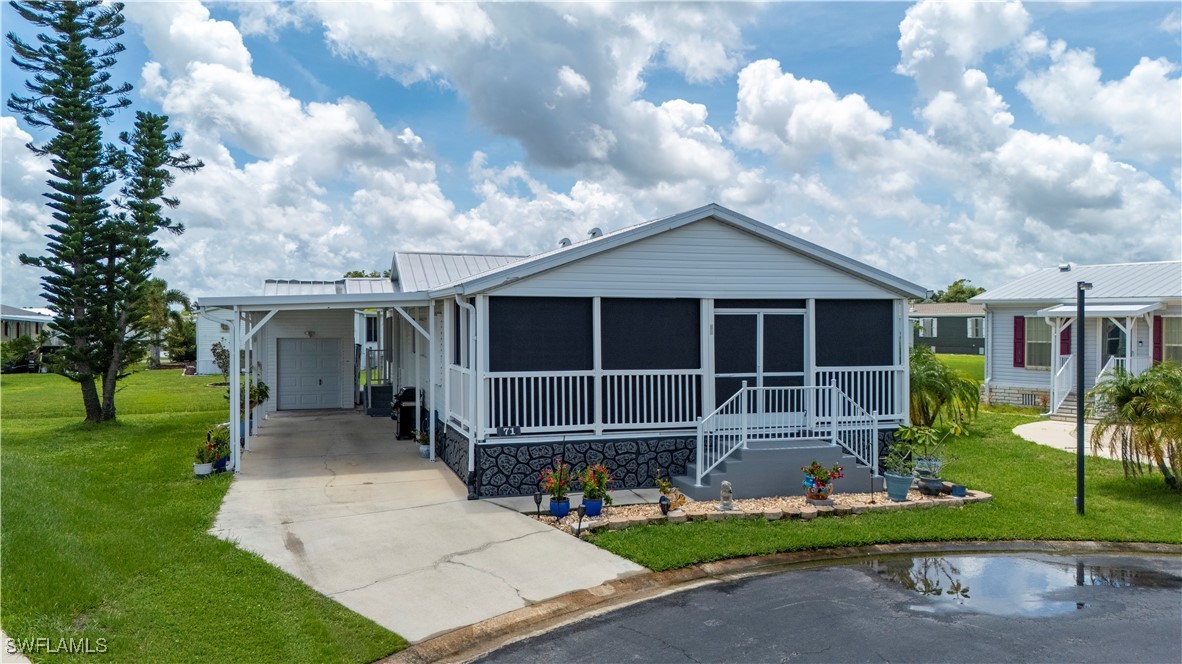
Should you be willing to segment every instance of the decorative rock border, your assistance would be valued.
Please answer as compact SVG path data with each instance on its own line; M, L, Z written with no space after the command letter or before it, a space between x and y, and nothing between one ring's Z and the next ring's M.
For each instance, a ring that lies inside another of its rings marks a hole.
M635 526L684 523L692 521L722 521L730 519L743 519L773 521L798 519L804 521L810 521L817 518L836 517L861 514L869 512L882 512L941 507L962 507L967 504L992 501L993 495L981 491L967 490L965 497L953 497L946 494L901 502L889 501L848 505L805 505L799 508L771 509L752 511L745 511L737 508L732 511L713 511L702 513L688 513L675 511L666 516L658 514L611 517L604 519L584 520L581 529L583 533L599 532L605 530L621 530ZM548 517L543 516L543 520L561 530L569 532L575 528L574 520L564 519L560 525Z

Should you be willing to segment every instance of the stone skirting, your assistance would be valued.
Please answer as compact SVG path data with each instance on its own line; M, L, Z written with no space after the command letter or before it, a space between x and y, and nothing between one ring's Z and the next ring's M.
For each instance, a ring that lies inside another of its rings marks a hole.
M540 471L552 466L557 456L577 470L596 463L605 465L614 479L613 488L645 488L655 486L654 478L658 470L672 476L685 474L687 465L697 449L695 436L680 435L648 438L624 437L562 442L492 442L477 446L476 477L479 496L511 496L532 494L538 490ZM581 490L576 481L571 491Z
M1043 388L987 385L982 385L980 395L981 403L988 405L1004 404L1022 407L1038 408L1044 411L1049 408L1049 388Z
M463 482L467 483L468 465L468 440L467 435L448 424L444 428L441 436L437 432L436 449L436 458L444 462Z

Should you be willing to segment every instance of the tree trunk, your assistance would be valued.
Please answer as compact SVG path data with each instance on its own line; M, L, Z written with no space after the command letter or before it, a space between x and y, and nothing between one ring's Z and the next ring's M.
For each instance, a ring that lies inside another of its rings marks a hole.
M150 346L150 354L149 367L153 369L159 369L161 365L161 347L158 340L155 340Z
M88 374L78 380L81 388L87 422L101 422L103 411L98 392L93 375Z
M117 328L118 332L118 339L112 346L112 351L110 361L102 380L103 395L102 412L102 421L112 421L116 420L115 395L117 382L120 374L124 344L123 339L127 329L128 314L124 312L119 315Z

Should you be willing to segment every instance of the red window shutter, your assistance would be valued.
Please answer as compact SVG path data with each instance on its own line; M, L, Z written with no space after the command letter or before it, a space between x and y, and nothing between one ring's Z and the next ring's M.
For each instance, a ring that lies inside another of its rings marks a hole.
M1071 355L1072 339L1071 334L1073 326L1069 325L1061 331L1060 338L1060 355Z
M1013 366L1017 368L1025 368L1025 320L1024 316L1015 316L1013 326Z
M1164 352L1164 342L1163 335L1164 331L1163 320L1162 316L1153 316L1153 334L1152 357L1153 364L1159 363L1163 360Z

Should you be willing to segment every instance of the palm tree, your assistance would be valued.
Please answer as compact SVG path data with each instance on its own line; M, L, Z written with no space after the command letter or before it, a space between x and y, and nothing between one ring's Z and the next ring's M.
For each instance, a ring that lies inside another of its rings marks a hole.
M931 349L925 346L914 346L910 352L910 419L914 426L932 427L940 417L957 424L971 419L978 412L979 398L979 383L970 376L950 368L943 364Z
M1136 377L1119 368L1106 380L1096 385L1089 393L1094 402L1090 415L1099 418L1090 437L1094 454L1106 446L1114 454L1119 453L1126 477L1142 475L1144 463L1160 470L1167 485L1174 490L1182 490L1179 478L1182 473L1182 367L1172 362L1163 362Z
M152 278L145 283L141 305L143 314L136 327L147 336L150 344L149 368L160 368L160 356L165 334L169 328L177 323L180 312L172 309L172 305L180 305L186 312L191 306L191 302L185 293L175 289L169 289L166 281L159 278Z

